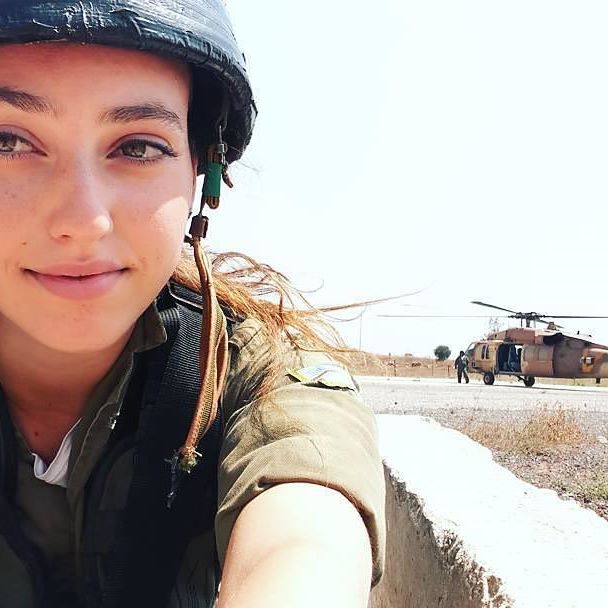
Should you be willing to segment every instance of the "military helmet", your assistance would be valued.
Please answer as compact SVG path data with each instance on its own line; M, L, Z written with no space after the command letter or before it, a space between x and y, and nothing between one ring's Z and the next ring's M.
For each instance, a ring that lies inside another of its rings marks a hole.
M244 56L239 50L222 0L0 0L0 43L25 43L59 41L95 44L154 52L192 65L193 85L190 119L196 142L201 146L211 144L212 132L222 123L224 140L228 147L226 158L229 162L239 159L250 140L257 111L245 67ZM199 148L199 158L204 159L204 151ZM204 172L204 161L199 170Z

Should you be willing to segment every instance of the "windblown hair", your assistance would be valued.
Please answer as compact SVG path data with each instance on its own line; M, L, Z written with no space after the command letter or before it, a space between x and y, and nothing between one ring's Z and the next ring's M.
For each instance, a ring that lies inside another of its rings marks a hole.
M297 290L285 276L268 265L260 263L248 256L235 252L210 255L214 285L220 305L231 312L237 319L253 318L259 321L272 354L271 359L275 364L269 369L259 390L258 397L266 395L274 384L279 374L285 372L281 365L281 350L286 340L297 349L324 352L345 363L347 353L352 352L326 318L326 312L335 309L319 309L310 304L301 291ZM185 252L173 276L174 280L186 287L198 292L201 288L199 274L194 262Z
M282 370L280 352L286 340L296 348L330 353L334 358L345 361L348 350L339 334L327 321L324 313L334 309L321 310L311 305L300 291L295 288L284 275L265 264L259 263L250 257L240 253L230 252L210 256L214 285L220 305L229 310L238 318L253 318L259 321L270 349L274 366L269 369L257 394L262 397L269 392ZM192 74L192 78L198 80L198 86L191 88L190 110L188 120L191 152L199 158L199 171L205 172L205 162L208 147L216 142L218 120L225 105L225 93L216 78L201 71ZM172 279L197 293L202 289L196 263L185 250ZM204 103L194 98L194 88L199 91L204 91Z

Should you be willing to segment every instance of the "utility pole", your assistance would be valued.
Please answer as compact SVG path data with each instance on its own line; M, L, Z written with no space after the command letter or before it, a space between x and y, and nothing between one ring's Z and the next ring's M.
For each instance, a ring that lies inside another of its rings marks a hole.
M359 317L359 351L362 351L362 337L363 321L363 317L366 311L367 311L368 305L365 305Z

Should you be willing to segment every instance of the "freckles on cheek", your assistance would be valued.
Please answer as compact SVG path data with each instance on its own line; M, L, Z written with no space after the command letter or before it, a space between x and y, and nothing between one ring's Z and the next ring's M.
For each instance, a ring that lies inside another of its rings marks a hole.
M19 190L14 187L5 187L2 191L0 195L0 207L13 206L17 203L16 202L19 197L23 197L23 189L19 189Z
M10 208L15 206L15 203L17 199L17 195L14 190L6 189L1 192L0 197L0 207L3 212L10 209Z
M19 231L23 232L23 228L34 221L31 210L26 208L25 202L19 198L14 191L5 191L0 194L0 233L8 234L15 238ZM21 242L22 246L27 243Z

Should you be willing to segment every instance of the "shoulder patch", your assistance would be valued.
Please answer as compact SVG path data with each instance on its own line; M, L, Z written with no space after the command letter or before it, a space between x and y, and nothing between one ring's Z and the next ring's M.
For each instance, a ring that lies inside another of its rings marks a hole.
M347 389L357 392L359 389L357 383L349 372L342 366L334 362L326 362L300 369L299 370L291 369L287 370L287 374L292 378L300 382L307 383L317 383L330 388Z

